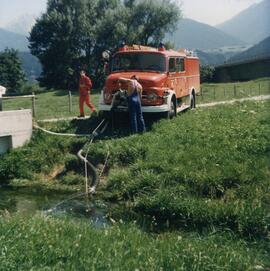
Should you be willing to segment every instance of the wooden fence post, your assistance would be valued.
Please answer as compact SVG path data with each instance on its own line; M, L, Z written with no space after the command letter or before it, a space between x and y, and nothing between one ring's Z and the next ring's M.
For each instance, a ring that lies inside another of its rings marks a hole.
M72 97L71 92L70 90L68 95L69 99L69 111L71 114L72 110Z
M226 88L224 86L224 97L226 97Z
M203 100L203 88L201 86L201 100ZM269 86L270 88L270 83ZM269 88L269 90L270 90L270 89Z
M259 82L259 96L261 92L261 84Z
M236 97L236 85L234 85L234 97Z
M35 119L36 115L36 109L35 98L35 94L36 93L32 92L32 114Z
M214 101L216 98L216 90L214 86L213 92L214 96Z

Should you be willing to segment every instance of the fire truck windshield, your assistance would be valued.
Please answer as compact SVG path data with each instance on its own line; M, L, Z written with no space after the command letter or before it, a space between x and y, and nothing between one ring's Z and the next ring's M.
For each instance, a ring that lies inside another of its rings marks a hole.
M166 70L166 62L165 58L162 54L154 53L149 53L133 52L131 53L124 53L115 55L115 56L112 61L112 72L119 71L144 71L165 72Z

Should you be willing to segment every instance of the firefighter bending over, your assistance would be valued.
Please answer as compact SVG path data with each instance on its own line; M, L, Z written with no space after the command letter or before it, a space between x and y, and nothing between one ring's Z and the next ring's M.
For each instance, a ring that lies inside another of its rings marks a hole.
M133 76L129 79L123 78L119 78L119 82L126 82L128 85L128 93L127 91L128 97L128 102L130 117L131 129L132 133L141 133L145 132L145 124L142 112L141 104L142 92L142 87L140 83L139 84L138 79L135 74L134 76Z

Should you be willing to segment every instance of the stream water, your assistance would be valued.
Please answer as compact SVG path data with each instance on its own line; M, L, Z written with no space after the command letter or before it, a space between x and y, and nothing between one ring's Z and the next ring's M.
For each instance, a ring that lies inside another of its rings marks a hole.
M28 215L33 215L38 212L43 212L50 215L59 217L62 216L67 216L87 220L96 227L98 228L107 226L109 222L106 218L106 206L103 202L91 199L82 194L70 194L38 191L37 189L21 188L17 189L0 187L0 214L4 212L15 213L20 213Z

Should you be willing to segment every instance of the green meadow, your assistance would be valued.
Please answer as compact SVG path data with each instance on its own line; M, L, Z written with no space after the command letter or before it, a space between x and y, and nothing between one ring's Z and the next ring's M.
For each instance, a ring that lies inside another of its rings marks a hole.
M270 130L269 102L246 103L187 112L171 121L162 121L152 127L151 132L115 140L102 141L90 146L91 162L98 164L105 160L108 148L111 155L108 162L109 172L106 185L104 191L109 199L126 203L130 216L147 221L150 227L157 230L171 228L201 231L217 228L225 231L230 230L242 237L253 238L260 238L267 237L269 233L269 202L270 158L269 154Z
M5 217L0 219L0 263L0 271L19 270L135 270L223 270L266 270L265 266L269 266L269 258L267 252L266 244L256 241L250 242L236 237L230 232L214 232L208 235L178 231L156 234L143 231L133 224L119 224L103 229L95 229L85 222L66 219L56 219L45 216L37 215L33 217Z
M109 154L104 175L95 197L113 206L107 213L108 219L114 223L98 230L84 220L68 218L57 218L39 213L32 218L18 214L0 213L0 270L254 270L268 270L270 266L270 189L270 101L259 101L257 102L246 102L193 110L181 114L172 120L162 120L155 122L144 135L134 135L122 134L119 139L113 134L105 134L89 146L89 160L99 168L103 166ZM77 161L76 152L87 142L87 138L64 138L45 134L36 130L30 143L1 157L0 162L0 179L2 183L20 185L47 185L56 189L62 186L83 190L82 166ZM41 123L43 127L59 132L83 132L95 127L98 120L87 119L80 121L63 121L55 123Z
M261 78L259 79L245 82L225 83L205 83L201 85L201 95L197 99L197 103L205 103L215 101L223 101L235 99L247 98L255 96L264 95L270 95L270 78Z

